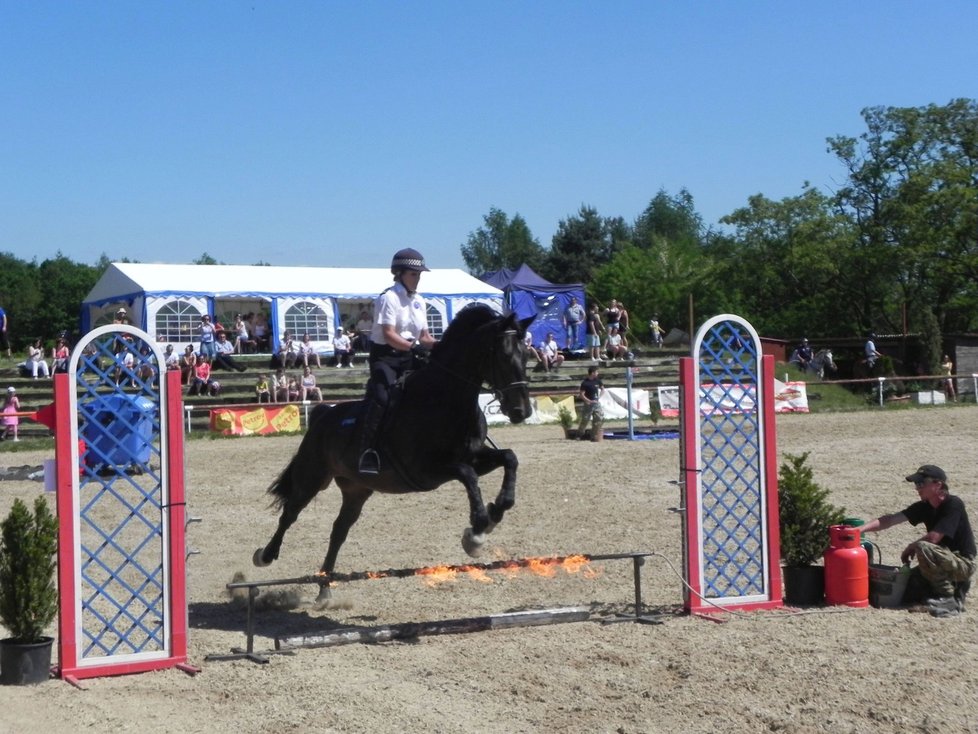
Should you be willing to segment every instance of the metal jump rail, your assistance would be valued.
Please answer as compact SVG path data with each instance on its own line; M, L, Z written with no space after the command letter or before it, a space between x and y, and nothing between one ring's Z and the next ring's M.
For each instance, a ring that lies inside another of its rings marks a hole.
M272 580L232 582L226 585L229 590L248 589L245 630L246 642L245 648L233 647L229 654L212 654L205 657L207 661L246 659L259 663L269 663L267 655L292 654L300 647L321 647L358 642L377 642L398 639L409 639L424 635L443 634L582 621L590 619L590 612L584 607L566 607L433 622L411 623L374 628L352 627L341 628L315 637L276 639L276 649L256 652L254 646L255 601L263 587L339 583L382 578L403 578L439 572L493 571L542 565L558 567L566 561L581 559L581 563L631 559L633 567L634 613L601 619L602 623L631 622L646 624L661 624L660 618L643 614L641 568L654 551L632 551L634 552L512 559L491 562L421 568L405 568L371 572L335 573L329 576L311 575Z

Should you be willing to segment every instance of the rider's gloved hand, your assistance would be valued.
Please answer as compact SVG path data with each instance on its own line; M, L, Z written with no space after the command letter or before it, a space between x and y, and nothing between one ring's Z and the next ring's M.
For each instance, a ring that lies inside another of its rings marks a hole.
M410 351L415 360L422 363L427 362L429 355L429 351L418 342L414 342L411 347Z

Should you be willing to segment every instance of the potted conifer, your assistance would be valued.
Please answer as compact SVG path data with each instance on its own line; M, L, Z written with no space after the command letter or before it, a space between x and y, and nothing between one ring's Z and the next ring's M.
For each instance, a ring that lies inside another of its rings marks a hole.
M565 438L570 439L574 439L578 438L578 430L574 428L575 414L564 405L558 406L558 419L564 431Z
M19 685L43 682L49 678L53 638L44 635L45 630L58 614L58 598L55 577L58 525L43 496L35 500L33 514L22 500L16 498L8 515L0 525L0 621L10 634L9 638L0 640L0 683Z
M814 480L813 470L806 463L809 453L798 455L787 454L779 469L778 489L780 528L780 546L786 602L798 605L813 605L821 602L824 594L824 567L816 564L829 544L829 527L841 523L845 515L844 509L835 507L827 501L829 491L819 486Z

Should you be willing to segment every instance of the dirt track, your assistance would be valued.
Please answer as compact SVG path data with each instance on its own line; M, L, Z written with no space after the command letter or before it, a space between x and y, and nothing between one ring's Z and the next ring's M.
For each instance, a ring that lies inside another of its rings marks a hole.
M722 624L681 615L679 520L666 509L677 504L678 441L566 442L556 426L495 429L493 440L516 449L521 461L517 506L491 536L492 558L650 550L658 552L643 569L645 601L653 611L667 614L662 625L580 623L311 650L275 657L265 666L245 661L205 662L204 657L243 644L244 613L227 600L225 585L239 569L255 579L289 577L317 570L338 502L333 488L313 503L286 537L280 560L268 569L252 569L251 554L275 529L264 489L296 446L297 437L191 442L187 445L189 513L204 519L190 529L189 579L192 662L204 668L195 678L175 670L86 681L84 692L60 682L1 690L0 732L303 732L761 732L977 732L978 708L974 671L978 658L978 612L944 620L897 610L841 609L725 615ZM902 477L921 463L938 463L949 471L953 491L963 497L978 520L978 411L973 406L835 415L788 415L777 419L780 452L810 451L816 478L851 515L869 517L904 507L913 497ZM350 583L339 590L348 609L264 611L258 619L258 649L271 647L275 634L316 632L335 625L396 623L585 604L599 617L632 610L631 563L606 561L595 579L561 573L553 578L493 575L491 584L465 579L431 588L415 578ZM339 571L465 563L459 540L468 512L461 487L451 484L429 495L372 497L340 556ZM42 490L37 481L0 482L0 509L4 514L16 495L29 500ZM919 533L905 525L878 536L886 562ZM2 454L1 464L40 463L43 454ZM494 475L484 485L487 496L499 485Z

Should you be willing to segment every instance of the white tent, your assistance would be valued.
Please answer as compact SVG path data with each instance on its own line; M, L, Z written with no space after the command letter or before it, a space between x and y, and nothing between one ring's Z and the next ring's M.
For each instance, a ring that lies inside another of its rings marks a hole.
M120 306L128 309L130 321L161 342L184 344L195 342L200 315L206 313L230 331L236 314L264 313L270 326L271 348L276 349L280 335L287 329L297 336L307 333L320 352L332 353L331 337L336 327L354 324L361 310L371 310L373 299L393 282L387 268L338 268L112 263L82 303L82 331L110 322ZM503 292L457 269L437 269L423 274L420 288L428 305L429 328L437 337L461 308L473 302L486 303L501 312Z

